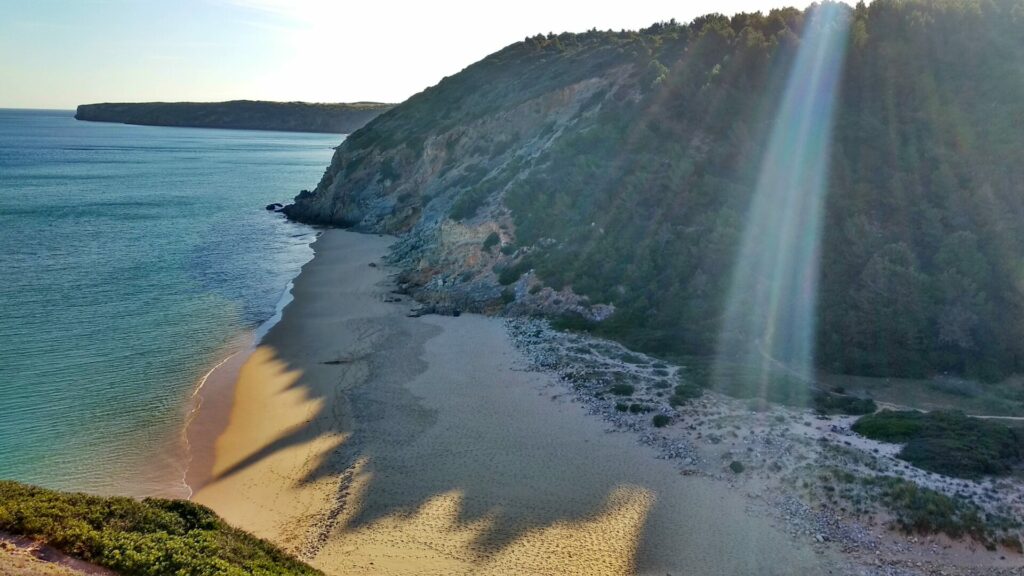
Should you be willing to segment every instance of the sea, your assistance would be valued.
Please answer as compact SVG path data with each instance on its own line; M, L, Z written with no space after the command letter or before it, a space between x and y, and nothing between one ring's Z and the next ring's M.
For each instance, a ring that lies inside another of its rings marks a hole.
M192 408L191 399L204 374L221 359L240 348L286 298L290 282L311 257L316 230L264 209L268 203L289 201L300 189L314 187L344 135L139 126L75 121L72 111L0 110L0 477L58 489L137 496L188 497L184 478L189 456L184 428Z

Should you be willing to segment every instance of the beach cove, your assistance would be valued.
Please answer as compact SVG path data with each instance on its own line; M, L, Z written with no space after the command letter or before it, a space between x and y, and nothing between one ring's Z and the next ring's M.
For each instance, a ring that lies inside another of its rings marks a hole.
M264 210L264 206L317 179L343 135L132 126L75 121L72 111L0 110L0 236L3 240L0 327L0 476L50 488L106 495L189 497L183 478L190 453L182 435L198 380L221 359L248 345L254 329L272 315L287 284L311 256L315 230Z
M605 422L589 415L546 374L529 368L499 319L473 315L408 317L412 302L393 293L388 271L381 262L393 238L326 229L313 244L315 255L293 283L294 300L239 369L232 402L223 402L223 431L216 436L209 481L193 496L233 524L282 545L329 574L771 574L819 572L830 557L793 540L767 520L749 515L744 499L725 484L701 477L686 477L630 434L609 432Z

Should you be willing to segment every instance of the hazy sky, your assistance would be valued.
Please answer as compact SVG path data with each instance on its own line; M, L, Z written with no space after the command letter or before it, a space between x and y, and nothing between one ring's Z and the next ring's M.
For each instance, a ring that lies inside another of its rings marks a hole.
M674 1L643 0L587 1L531 0L500 2L442 0L398 1L362 0L351 2L317 0L0 0L0 107L72 108L81 103L113 101L264 99L333 102L368 100L398 102L508 44L537 33L644 27L656 21L674 18L685 22L703 13L764 10L791 3L803 8L809 1L762 0Z

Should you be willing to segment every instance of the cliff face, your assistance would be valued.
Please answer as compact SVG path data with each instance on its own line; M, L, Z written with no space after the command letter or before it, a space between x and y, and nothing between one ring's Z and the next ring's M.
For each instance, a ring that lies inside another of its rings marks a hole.
M666 22L638 32L597 32L528 38L482 60L375 119L342 143L317 188L301 193L285 211L294 219L401 235L393 255L411 292L438 309L558 315L657 355L713 354L745 224L775 115L813 8L699 18L687 25ZM993 378L1024 369L1024 319L1024 300L1017 263L1024 244L1024 206L1017 183L1024 181L1024 142L1015 127L1024 119L1024 83L1016 67L1024 58L1024 9L1018 0L979 2L880 0L841 11L843 66L830 149L816 340L821 368L856 374L918 376L950 372Z
M201 103L184 102L172 103L109 103L80 105L77 109L75 118L79 120L145 125L312 132L348 134L358 129L380 114L392 108L391 104L372 103L334 104L321 104L298 102L231 101L227 102Z
M301 193L284 212L296 220L402 235L392 259L404 267L409 289L439 312L466 310L494 312L504 309L521 312L543 310L552 313L574 311L596 319L610 315L610 306L590 307L570 289L552 290L527 277L511 288L498 283L496 271L510 266L531 249L515 250L515 224L502 199L507 188L541 165L537 162L565 132L587 130L606 101L638 100L635 64L619 50L596 56L588 49L574 55L557 50L547 38L513 45L416 96L353 135L340 146L317 188ZM498 236L486 250L482 246L491 234ZM543 73L544 81L532 82L530 76Z

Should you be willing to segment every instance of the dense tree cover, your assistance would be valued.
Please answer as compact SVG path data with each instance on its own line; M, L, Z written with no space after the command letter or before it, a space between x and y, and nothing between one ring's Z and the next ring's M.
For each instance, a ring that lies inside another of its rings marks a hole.
M707 15L687 24L664 22L639 31L599 31L531 37L482 60L377 118L343 144L316 191L300 195L290 215L309 220L353 225L364 213L364 194L394 194L394 218L375 228L404 233L435 206L444 206L449 218L468 221L492 217L496 204L510 209L519 259L494 269L509 284L529 269L552 288L570 287L593 303L614 303L616 314L591 328L648 352L670 357L714 355L740 242L774 117L805 27L817 6L731 16ZM822 244L816 346L819 368L849 374L916 377L948 372L991 380L1024 370L1024 139L1019 132L1024 123L1024 0L878 0L842 9L849 26L831 150ZM596 91L571 113L559 107L559 96L589 87ZM322 200L336 193L336 205Z
M156 499L105 498L81 494L68 494L0 480L0 531L29 537L46 543L65 553L114 570L126 576L314 576L321 573L292 558L271 544L227 525L209 509L189 501Z
M1019 131L1024 124L1024 3L1018 1L879 1L850 10L851 29L834 136L824 233L817 342L820 366L834 371L869 375L923 376L946 371L993 379L1021 369L1024 322L1020 276L1024 219L1024 149ZM531 172L507 194L522 245L530 245L545 237L558 241L530 256L543 281L558 287L566 283L595 302L612 301L620 311L600 329L647 350L665 354L713 354L739 239L779 94L808 14L782 9L766 15L706 16L686 26L660 25L636 34L629 46L634 58L650 58L636 82L643 97L606 100L591 127L563 136Z

